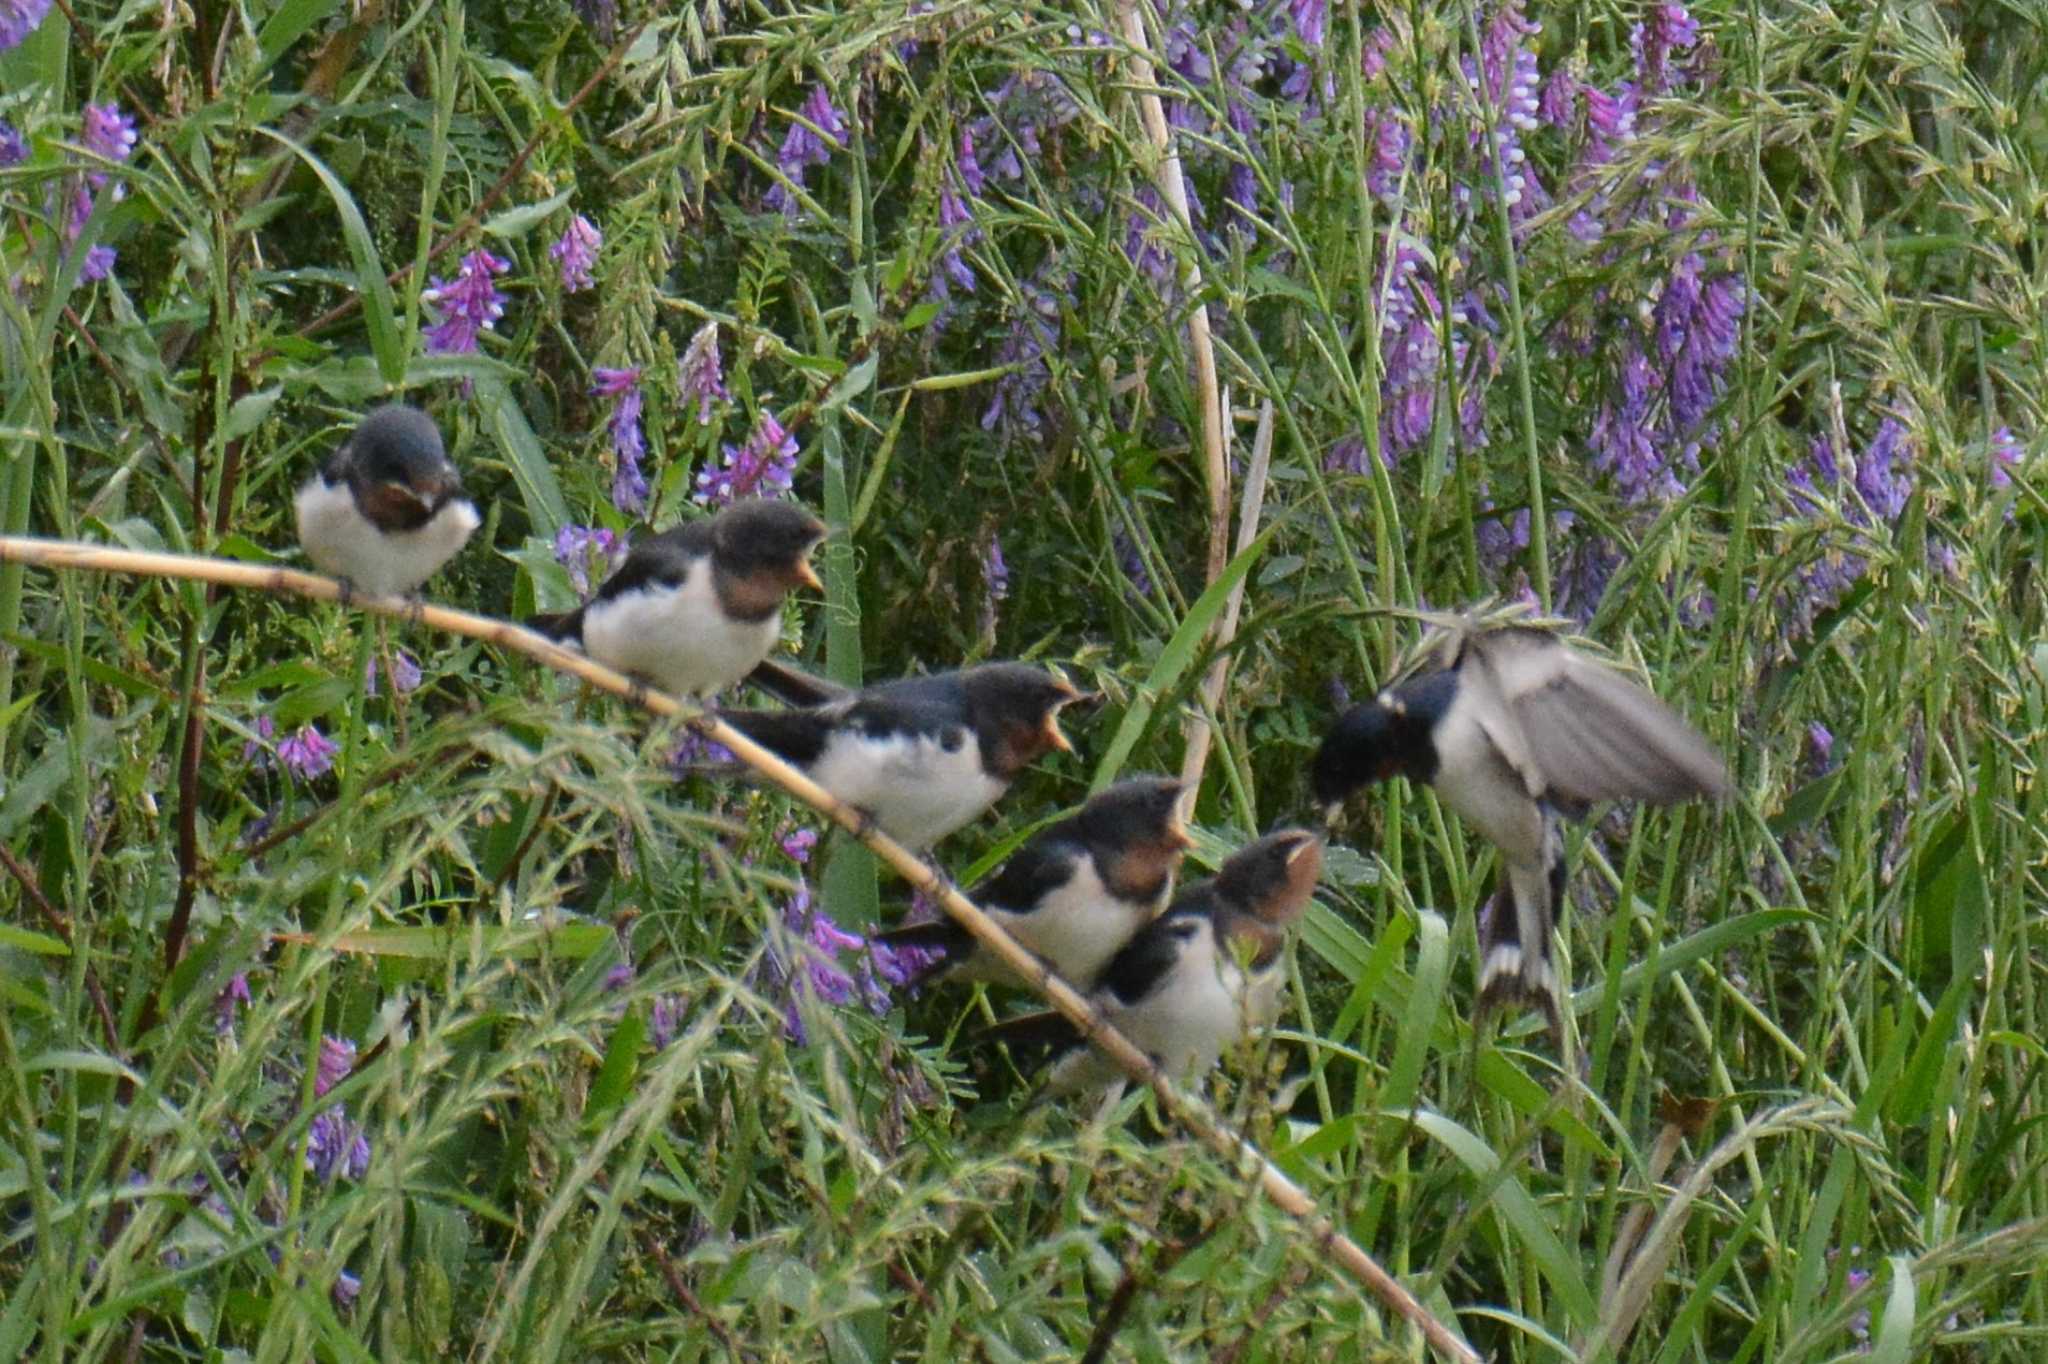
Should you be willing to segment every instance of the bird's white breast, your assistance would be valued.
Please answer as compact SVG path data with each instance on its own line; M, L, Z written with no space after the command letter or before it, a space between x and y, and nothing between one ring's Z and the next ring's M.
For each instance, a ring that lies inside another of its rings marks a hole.
M1106 964L1150 916L1151 904L1137 904L1113 894L1100 878L1093 857L1079 856L1071 880L1044 897L1031 912L1021 913L993 905L988 912L1025 946L1047 959L1062 977L1079 989L1088 989ZM958 979L1014 982L1014 975L990 954L978 950L957 973Z
M466 499L450 499L424 525L412 530L382 531L360 513L346 482L329 483L317 471L299 488L294 504L300 541L309 559L322 572L347 579L356 591L378 595L402 594L416 589L462 547L481 522L473 504Z
M1095 992L1094 1000L1114 1026L1157 1063L1176 1084L1198 1079L1215 1066L1222 1054L1254 1025L1261 1025L1277 1014L1277 984L1272 988L1270 1005L1261 1005L1258 984L1248 990L1245 975L1234 959L1220 950L1210 921L1202 918L1172 965L1138 1001L1126 1004L1106 989ZM1108 1084L1122 1073L1093 1047L1084 1047L1063 1059L1048 1081L1053 1092L1069 1093ZM1256 1016L1268 1008L1271 1014L1263 1020Z
M651 680L663 690L685 697L717 692L740 681L773 650L780 637L780 614L772 613L761 621L741 621L726 615L717 597L709 559L692 562L680 586L656 584L590 603L584 613L583 642L586 653L606 666Z
M840 799L870 813L885 832L910 848L924 848L977 817L997 800L1008 787L985 772L974 736L964 728L955 726L943 736L896 733L877 738L850 727L834 733L812 768L811 777Z
M1477 832L1499 847L1509 861L1526 866L1543 862L1544 830L1541 810L1518 773L1509 765L1475 718L1468 694L1461 693L1436 727L1433 736L1440 764L1430 784L1442 801Z

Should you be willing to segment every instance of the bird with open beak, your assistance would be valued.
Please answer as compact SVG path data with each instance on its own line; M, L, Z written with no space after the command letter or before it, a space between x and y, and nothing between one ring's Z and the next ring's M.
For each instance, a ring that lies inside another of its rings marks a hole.
M460 475L447 456L438 427L424 411L402 404L387 404L370 411L356 429L299 488L293 501L299 539L310 561L321 571L341 579L350 590L378 596L413 592L460 549L481 522L474 504L465 496Z

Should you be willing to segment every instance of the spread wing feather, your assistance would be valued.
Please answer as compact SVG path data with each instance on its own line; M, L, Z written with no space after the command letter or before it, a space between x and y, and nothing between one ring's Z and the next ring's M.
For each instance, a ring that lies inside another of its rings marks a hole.
M1622 673L1574 649L1544 631L1512 628L1472 637L1470 659L1500 696L1519 733L1516 740L1553 799L1576 806L1623 798L1664 804L1696 796L1721 797L1730 789L1725 764L1711 744L1671 708Z

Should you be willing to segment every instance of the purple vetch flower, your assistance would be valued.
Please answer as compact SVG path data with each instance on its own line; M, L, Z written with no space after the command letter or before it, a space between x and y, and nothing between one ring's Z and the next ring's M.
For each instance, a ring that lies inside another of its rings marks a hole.
M1903 425L1887 416L1857 464L1856 486L1865 503L1880 521L1894 521L1901 515L1913 486L1912 475L1896 471L1895 466L1901 458L1911 460L1912 452Z
M392 687L396 694L404 695L416 690L421 683L423 675L418 661L401 647L389 660ZM372 656L365 665L365 694L377 696L379 665L378 657Z
M258 738L254 740L245 741L242 752L242 761L259 768L268 767L274 760L268 746L275 734L275 721L269 714L263 714L256 717L253 726Z
M1397 35L1392 28L1382 23L1366 35L1362 45L1361 62L1361 74L1368 81L1376 79L1382 74L1397 42Z
M697 421L700 426L710 425L714 401L730 401L731 395L722 380L722 362L719 347L719 324L714 320L705 322L693 335L678 363L678 399L684 403L697 401Z
M314 1093L316 1097L323 1097L344 1080L354 1068L358 1053L356 1044L352 1040L323 1034L317 1055Z
M1332 443L1323 460L1325 473L1364 476L1370 472L1367 442L1361 434L1349 434ZM1386 445L1381 443L1381 464L1391 470L1394 466Z
M649 1033L656 1050L664 1049L672 1043L680 1032L685 1003L683 997L673 994L663 994L656 997L651 1006L649 1021Z
M1699 25L1682 4L1651 4L1644 22L1635 25L1631 33L1630 44L1642 88L1653 95L1668 90L1687 73L1674 71L1671 60L1673 54L1691 52L1699 39Z
M39 26L51 8L51 0L0 0L0 52L18 46Z
M980 241L981 235L973 211L955 190L952 178L942 180L939 203L939 223L945 244L940 256L943 278L964 292L973 293L978 279L963 257L962 248Z
M1531 532L1530 511L1526 504L1508 518L1496 513L1490 495L1482 487L1480 506L1483 517L1475 524L1474 535L1480 564L1490 577L1499 577L1518 554L1529 546Z
M1831 768L1834 737L1826 726L1817 721L1811 723L1808 728L1808 745L1814 765L1818 771L1825 772Z
M625 556L626 546L621 537L607 529L565 524L556 533L553 550L556 559L566 570L579 597L587 599L594 583L600 582L619 566Z
M18 164L27 159L29 149L22 134L7 121L0 119L0 169Z
M1578 517L1569 510L1561 510L1553 516L1549 542L1558 567L1554 580L1553 594L1558 612L1583 623L1589 620L1597 609L1615 571L1623 563L1623 555L1611 539L1597 534L1572 536Z
M591 390L592 396L611 399L613 405L607 421L615 462L612 499L619 512L636 515L645 509L649 488L639 466L646 449L641 427L643 400L639 386L640 370L636 368L599 368L593 371L596 383Z
M89 151L105 160L119 162L127 159L138 141L134 120L123 114L117 104L111 102L103 105L86 104L82 116L81 142ZM104 173L94 172L88 177L95 186L104 184L107 178Z
M985 192L987 177L977 157L971 130L962 128L958 138L955 166L964 187L970 196L979 197Z
M1870 1341L1871 1310L1866 1306L1854 1314L1848 1324L1849 1331L1860 1347L1867 1349ZM1852 1266L1846 1273L1845 1287L1852 1294L1865 1287L1873 1277L1872 1271Z
M613 993L630 988L636 977L635 969L630 961L621 961L610 967L604 976L601 987L604 992Z
M704 468L697 476L694 500L702 505L719 508L752 496L778 497L792 488L798 449L797 439L786 431L772 414L763 412L755 431L742 448L724 444L724 460L721 466Z
M548 254L558 265L562 289L567 293L574 293L594 287L595 281L592 271L603 240L601 231L584 215L576 214L559 239L549 249Z
M808 168L827 165L833 152L845 148L848 129L844 114L832 102L824 84L812 86L797 119L793 119L777 154L777 166L795 188L803 189ZM780 181L770 186L764 199L766 207L793 217L800 207L796 195Z
M336 1308L343 1312L351 1311L361 1292L362 1284L358 1276L344 1269L339 1272L330 1290L330 1298Z
M1653 315L1658 357L1669 367L1667 385L1672 423L1679 435L1696 448L1705 435L1696 431L1720 397L1727 365L1733 360L1739 338L1739 323L1746 304L1746 288L1738 277L1725 273L1702 285L1704 262L1696 252L1682 257L1666 282Z
M726 746L693 731L686 730L669 757L669 765L672 772L679 777L688 775L700 768L726 765L735 762L735 756Z
M1685 489L1674 473L1668 451L1660 447L1650 408L1661 383L1642 350L1632 342L1626 345L1613 392L1601 404L1587 439L1595 466L1609 473L1623 496L1630 502L1676 497Z
M75 183L70 190L63 239L67 250L78 240L95 208L94 193L83 183ZM90 283L106 278L112 273L117 257L113 248L102 245L94 245L88 249L80 269L79 283ZM113 192L117 198L121 187L115 185Z
M1322 48L1327 36L1327 0L1289 0L1289 11L1294 30L1304 45L1311 49Z
M1374 106L1366 111L1367 138L1372 151L1367 177L1367 187L1370 193L1381 200L1391 200L1397 195L1402 175L1408 164L1414 139L1405 121L1396 110Z
M2001 426L1992 433L1989 443L1989 484L1993 490L2002 490L2011 486L2013 480L2009 471L2021 464L2023 453L2020 445L2009 427Z
M1054 296L1030 285L1025 285L1023 306L997 353L997 364L1008 370L996 382L993 395L979 422L984 431L1001 427L1013 434L1021 431L1036 437L1043 420L1037 404L1051 377L1045 356L1058 353L1060 337L1059 306Z
M309 1126L305 1168L324 1183L339 1177L360 1181L366 1176L371 1156L371 1148L364 1128L349 1121L342 1106L336 1105L315 1116Z
M496 288L492 277L510 271L510 262L481 248L463 257L455 280L433 279L421 296L436 318L425 334L428 353L443 354L475 353L481 332L492 329L505 310L505 298Z
M307 723L297 733L278 742L276 746L277 759L287 773L303 781L311 781L330 771L339 747L324 737L314 725Z
M1560 62L1553 70L1543 86L1538 99L1537 114L1542 123L1555 128L1568 128L1576 121L1580 83L1569 62Z
M247 1006L253 1002L246 972L236 972L217 996L215 1002L215 1020L216 1034L224 1036L231 1032L240 1006Z
M892 989L903 989L922 979L928 970L947 956L944 948L909 946L898 947L872 942L869 953L874 975Z
M784 854L800 865L808 864L818 841L817 831L809 828L798 828L782 836L779 841Z

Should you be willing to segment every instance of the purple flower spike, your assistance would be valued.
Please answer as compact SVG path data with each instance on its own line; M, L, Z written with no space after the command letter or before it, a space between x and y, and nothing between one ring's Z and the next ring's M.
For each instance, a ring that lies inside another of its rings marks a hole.
M816 830L805 828L792 831L781 838L780 845L785 854L799 864L807 864L819 839Z
M678 364L678 397L684 404L695 398L698 405L697 420L700 426L710 425L714 401L730 401L731 395L722 380L722 364L719 347L719 325L715 320L707 322L695 332Z
M1903 425L1888 416L1881 423L1878 432L1858 464L1856 482L1858 491L1877 518L1883 521L1894 521L1901 515L1913 486L1912 475L1896 471L1895 466L1902 456L1910 461L1912 453Z
M969 195L979 197L984 193L987 178L978 160L971 131L964 129L959 134L956 166L962 182Z
M549 256L558 263L562 288L567 293L575 293L594 287L595 281L592 270L603 241L602 234L584 215L577 214L562 235L549 249Z
M1295 33L1309 49L1320 49L1326 40L1327 32L1327 0L1289 0L1290 15Z
M610 438L616 463L612 494L615 507L624 514L637 514L645 510L649 488L640 468L640 460L646 451L641 426L643 399L639 387L640 370L636 368L599 368L593 370L597 382L591 390L593 396L609 398L614 404L608 420Z
M821 84L812 87L801 111L801 117L792 123L777 154L777 166L797 189L804 188L805 174L810 167L827 165L832 152L845 148L848 129L844 114L833 105L828 90ZM764 200L766 207L793 217L798 210L798 201L795 194L779 182L771 186Z
M215 1003L217 1035L225 1035L232 1031L239 1007L248 1005L253 1001L246 973L238 972L230 980L228 984L217 996Z
M1643 88L1653 94L1668 90L1688 74L1674 68L1671 60L1674 53L1690 52L1698 42L1699 26L1682 4L1652 4L1645 22L1635 26L1631 34L1631 49Z
M405 650L401 649L390 660L391 683L396 694L404 695L416 690L422 680L422 672L418 661ZM365 665L365 694L371 696L378 695L379 660L373 656Z
M725 444L723 465L702 470L698 475L694 500L705 506L723 507L750 496L776 497L791 490L798 448L795 437L789 434L771 414L763 413L755 432L742 448Z
M587 599L594 583L606 577L622 562L626 547L620 537L608 529L565 525L557 531L554 544L555 558L564 566L579 597Z
M463 257L457 277L452 281L435 278L421 296L437 318L426 333L427 351L437 354L460 354L475 353L481 332L491 329L505 311L505 298L496 288L492 277L510 271L510 262L481 248Z
M323 1097L344 1079L354 1067L357 1056L357 1048L354 1041L323 1034L316 1063L315 1097Z
M1834 736L1826 726L1818 722L1814 722L1809 725L1808 734L1809 745L1816 768L1823 772L1831 768L1831 758Z
M242 761L260 768L269 766L273 759L267 745L275 733L275 721L269 714L257 716L253 728L258 736L257 740L245 741L242 752Z
M18 46L39 26L51 8L51 0L0 0L0 52Z
M83 111L81 141L88 150L106 160L119 162L127 159L137 142L137 134L133 120L122 113L117 103L87 105ZM94 183L100 183L105 177L99 177Z
M0 119L0 169L18 164L27 159L28 147L21 133L9 123Z
M650 1036L656 1049L664 1049L673 1042L680 1031L685 1002L681 996L666 994L656 997L651 1007L649 1026Z
M339 747L324 737L314 725L306 724L297 733L277 743L276 754L279 762L288 773L303 781L311 781L330 771Z
M1989 446L1990 461L1989 484L1995 490L2001 490L2011 486L2012 480L2009 470L2019 465L2022 459L2021 447L2010 428L2002 426L1992 433Z

